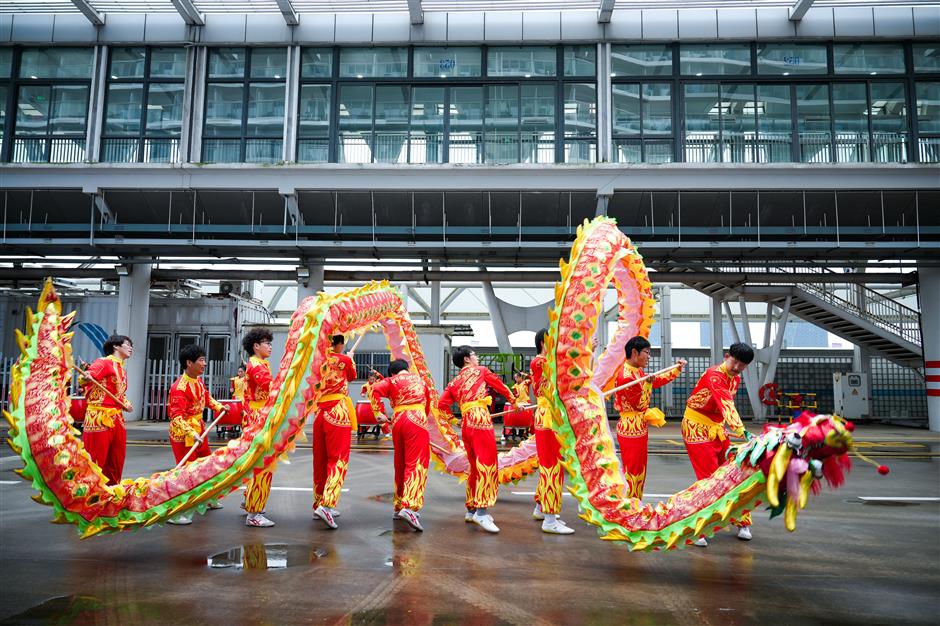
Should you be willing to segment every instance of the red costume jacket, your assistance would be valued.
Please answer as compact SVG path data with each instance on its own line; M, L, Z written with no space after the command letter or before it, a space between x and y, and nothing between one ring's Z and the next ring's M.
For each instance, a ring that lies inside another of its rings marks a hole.
M202 417L203 410L207 406L216 411L222 411L222 405L212 397L201 378L194 379L183 373L173 384L170 390L168 402L168 414L170 418L169 432L171 441L183 443L188 446L192 446L203 430Z
M648 408L653 389L661 387L676 379L682 371L679 367L628 388L615 393L614 406L621 417L618 423L618 434L624 436L641 436L647 432L649 422L658 426L664 425L665 420L661 410ZM646 376L643 370L624 362L613 387L617 387Z
M248 408L253 409L258 409L263 407L268 398L273 379L268 361L253 355L249 360L246 371L246 380L244 392L244 401Z
M112 427L116 421L122 419L123 406L85 378L91 378L103 385L106 389L123 402L126 402L127 378L126 371L122 360L116 356L111 355L96 359L79 379L79 384L83 386L87 404L86 415L83 425L85 431L92 432Z
M698 443L725 438L723 424L736 435L743 436L744 427L734 403L734 398L740 382L740 376L730 374L722 363L707 370L702 376L687 401L685 415L682 424L682 432L684 440L689 443Z
M371 385L368 392L373 411L377 414L382 413L382 405L381 398L389 398L393 411L393 421L405 418L426 429L428 425L428 416L431 411L431 393L423 379L417 374L407 371L402 371L393 376L381 380Z
M488 394L487 385L508 399L510 403L516 403L515 397L501 379L484 366L465 366L446 387L438 403L438 408L448 415L452 415L450 409L453 403L458 403L463 417L463 427L487 429L492 429L492 419L488 408L492 403L492 398ZM481 411L471 411L475 408L481 408Z

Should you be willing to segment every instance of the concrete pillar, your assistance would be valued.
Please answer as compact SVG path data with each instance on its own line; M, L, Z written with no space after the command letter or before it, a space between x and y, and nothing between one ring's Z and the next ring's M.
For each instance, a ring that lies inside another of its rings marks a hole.
M126 264L130 274L120 276L119 282L117 322L115 332L130 337L135 349L134 354L125 364L128 381L127 397L134 407L133 413L125 414L126 420L137 420L141 418L143 408L146 371L147 344L149 317L149 298L151 267L150 263Z
M667 285L659 287L660 300L659 305L660 317L661 367L666 367L674 362L672 351L671 330L671 288ZM668 414L670 409L674 409L673 383L669 383L662 388L662 409Z
M920 267L918 272L919 278L919 287L918 294L921 316L922 342L924 357L929 430L940 433L940 269L934 268Z
M307 297L316 296L318 292L323 291L324 286L325 269L321 259L318 263L310 262L298 267L298 279L297 306Z
M507 330L499 304L499 300L496 296L491 282L485 280L482 285L494 330L498 346L501 353L512 353L512 349Z
M440 281L431 281L431 299L429 315L430 317L430 324L434 326L440 325L441 321L441 286Z
M723 343L722 307L722 300L714 295L711 299L710 314L711 337L710 340L710 366L718 363L722 361L724 348Z

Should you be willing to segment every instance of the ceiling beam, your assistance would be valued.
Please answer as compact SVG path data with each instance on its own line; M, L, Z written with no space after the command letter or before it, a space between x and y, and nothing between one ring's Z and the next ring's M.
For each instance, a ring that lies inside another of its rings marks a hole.
M800 21L812 6L814 0L796 0L795 4L789 9L789 20L795 22Z
M71 0L78 10L95 26L100 26L104 24L104 16L91 6L87 0Z
M202 16L191 0L170 0L187 25L205 26L205 22Z
M421 0L408 0L408 5L410 17L410 21L412 25L420 25L424 23L424 14Z
M288 26L295 26L299 24L298 16L290 0L277 0L277 4Z
M615 0L599 0L598 12L597 19L598 23L609 23L611 20L612 12L615 5Z

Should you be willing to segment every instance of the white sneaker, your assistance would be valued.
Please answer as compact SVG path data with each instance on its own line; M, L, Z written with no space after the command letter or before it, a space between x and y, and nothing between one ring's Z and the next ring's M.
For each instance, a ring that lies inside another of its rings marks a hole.
M492 533L498 533L500 529L495 524L492 516L488 514L482 516L474 514L472 518L472 521L481 527L486 531Z
M321 505L314 510L314 516L320 519L331 529L336 529L338 526L330 509Z
M541 526L541 531L550 534L567 535L575 533L574 529L568 527L560 520L557 519L553 521L544 520Z
M737 538L744 541L750 541L752 538L752 534L749 526L741 526L738 531Z
M341 516L341 512L338 509L332 508L329 509L334 518L338 518Z
M412 527L415 531L423 531L423 528L420 523L417 513L409 509L405 508L399 512L399 518L402 519Z
M708 543L705 537L701 536L693 542L694 547L695 546L702 547L707 547Z
M473 523L474 521L474 512L470 511L467 511L465 515L465 523Z
M216 502L210 502L207 506L208 511L209 510L219 510L224 508L225 507L221 504Z
M173 525L188 525L192 523L192 516L181 515L177 517L169 520L166 522Z
M541 509L540 505L536 504L533 510L532 514L532 518L536 520L544 520L545 516Z
M250 527L270 527L275 525L275 522L267 518L261 513L249 513L244 524Z

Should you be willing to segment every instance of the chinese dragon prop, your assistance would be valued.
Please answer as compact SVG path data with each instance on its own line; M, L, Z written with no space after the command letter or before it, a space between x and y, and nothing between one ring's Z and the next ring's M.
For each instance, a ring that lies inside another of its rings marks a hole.
M850 464L846 454L851 447L852 424L830 416L805 417L785 429L773 429L732 450L734 456L714 474L653 507L626 497L625 483L615 453L600 389L617 372L626 340L637 334L648 335L655 309L649 279L639 254L610 218L598 218L580 227L568 263L561 262L561 282L556 285L554 306L549 310L548 363L552 413L571 484L585 520L599 527L603 539L629 543L634 550L680 548L700 534L708 536L742 512L758 505L762 493L776 514L784 511L787 528L794 529L797 509L805 506L810 491L819 491L821 476L837 487ZM400 293L384 280L338 295L321 294L305 299L292 317L284 354L267 402L256 420L244 425L241 437L182 467L110 485L85 450L68 414L72 360L69 328L75 314L62 315L59 298L47 280L36 312L26 311L26 333L16 332L21 355L13 370L9 410L3 413L10 426L8 443L23 459L24 467L15 471L38 491L33 500L54 507L54 523L75 524L83 537L153 526L190 511L204 512L209 503L237 489L254 474L292 452L308 417L315 411L331 335L383 331L393 359L402 358L435 387ZM462 442L450 422L435 410L429 426L431 446L439 470L464 478L469 464ZM616 283L620 313L615 334L595 365L591 348L605 292L612 279ZM499 482L515 482L538 469L534 438L499 455Z

